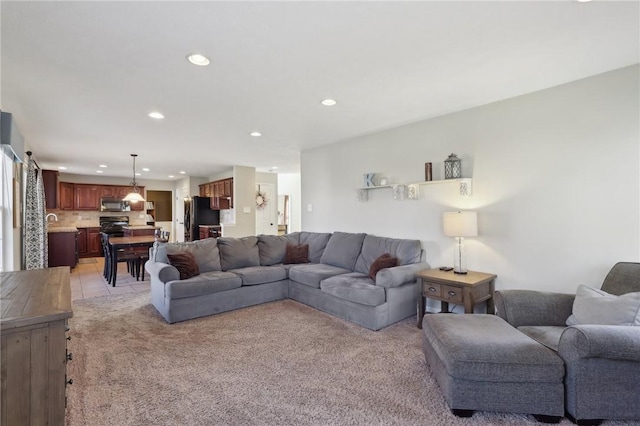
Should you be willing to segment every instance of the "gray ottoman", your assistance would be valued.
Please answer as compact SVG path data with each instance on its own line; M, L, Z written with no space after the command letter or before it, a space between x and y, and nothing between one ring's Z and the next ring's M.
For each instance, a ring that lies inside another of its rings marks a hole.
M540 421L557 424L564 414L564 363L555 353L517 330L499 317L491 315L426 314L423 320L423 352L452 412L458 416L469 417L477 410L533 414Z

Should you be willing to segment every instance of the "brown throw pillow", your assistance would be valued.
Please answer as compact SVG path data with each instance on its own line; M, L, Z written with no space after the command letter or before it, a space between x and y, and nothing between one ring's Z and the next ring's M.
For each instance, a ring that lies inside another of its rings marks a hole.
M384 253L375 260L372 264L370 268L369 275L370 278L375 281L377 273L382 269L388 268L392 267L397 266L398 259L396 257L392 257L389 253Z
M179 271L181 280L187 279L200 274L199 268L196 262L193 254L189 252L182 252L184 253L172 254L167 254L170 264L174 266Z
M286 250L284 261L283 264L294 264L307 263L309 262L308 257L309 246L307 243L303 245L287 245Z

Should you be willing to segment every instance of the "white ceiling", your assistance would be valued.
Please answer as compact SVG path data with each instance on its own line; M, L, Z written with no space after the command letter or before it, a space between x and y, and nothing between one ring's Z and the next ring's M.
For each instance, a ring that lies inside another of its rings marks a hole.
M141 178L166 179L182 170L193 176L209 176L237 165L252 166L263 172L277 166L280 173L299 172L299 152L381 130L535 91L639 62L639 2L563 2L49 2L1 2L1 109L12 114L41 167L54 169L63 164L69 173L95 174L99 164L108 164L104 176L132 176L131 153L138 153L136 168L150 167ZM211 66L199 68L187 62L186 55L197 51L211 58ZM167 116L160 122L146 116L154 109ZM335 98L339 103L331 108L319 104L325 98ZM250 137L250 131L262 131L261 138Z

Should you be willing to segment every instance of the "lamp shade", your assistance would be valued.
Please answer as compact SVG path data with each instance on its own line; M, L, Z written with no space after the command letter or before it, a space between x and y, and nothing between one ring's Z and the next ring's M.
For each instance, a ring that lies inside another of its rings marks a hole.
M447 212L443 213L444 235L451 237L473 237L478 235L477 230L477 213L470 211L461 212L460 210L456 212Z
M124 197L123 201L128 201L134 203L145 201L145 200L139 192L131 192Z

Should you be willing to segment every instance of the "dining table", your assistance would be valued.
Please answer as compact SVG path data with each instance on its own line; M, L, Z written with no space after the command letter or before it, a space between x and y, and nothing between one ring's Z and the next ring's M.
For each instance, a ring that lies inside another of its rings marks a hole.
M146 247L147 249L153 246L156 241L162 241L152 235L147 235L145 236L109 237L108 242L110 247L111 261L111 283L114 288L116 283L118 260L118 251L122 249L129 249L137 247Z

